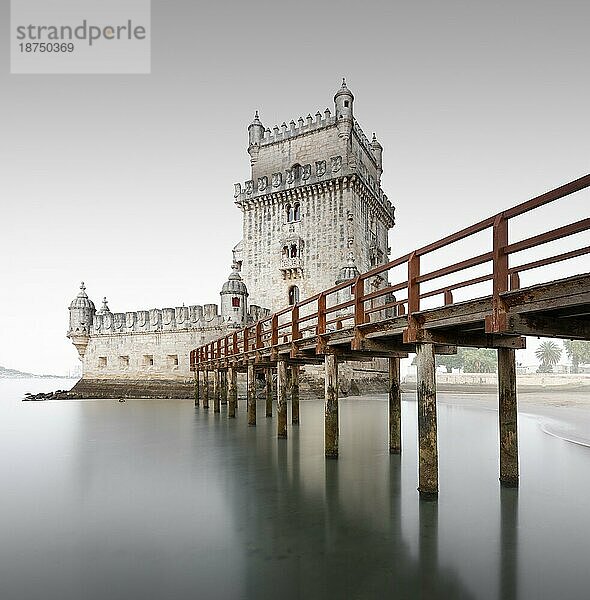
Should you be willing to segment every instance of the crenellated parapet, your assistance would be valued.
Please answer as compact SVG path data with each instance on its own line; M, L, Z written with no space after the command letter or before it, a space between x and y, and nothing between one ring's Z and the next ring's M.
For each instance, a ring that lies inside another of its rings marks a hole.
M297 121L291 120L289 124L283 122L281 126L275 125L272 129L268 128L264 129L264 133L259 146L266 146L277 143L323 129L336 126L336 116L332 115L330 109L326 108L323 112L317 111L314 118L310 113L305 119L300 116Z
M104 335L138 333L179 331L184 330L198 330L222 327L223 319L219 312L219 307L215 304L207 304L203 306L197 305L168 308L133 311L122 313L100 312L95 315L93 322L92 335Z

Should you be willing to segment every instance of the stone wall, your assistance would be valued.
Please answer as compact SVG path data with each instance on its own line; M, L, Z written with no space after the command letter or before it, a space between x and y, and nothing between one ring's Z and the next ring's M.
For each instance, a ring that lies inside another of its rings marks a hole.
M190 351L224 334L225 330L220 325L205 329L178 331L168 331L141 333L130 333L94 336L90 338L83 360L83 377L87 379L123 379L127 380L144 379L166 379L182 381L192 377L189 362Z

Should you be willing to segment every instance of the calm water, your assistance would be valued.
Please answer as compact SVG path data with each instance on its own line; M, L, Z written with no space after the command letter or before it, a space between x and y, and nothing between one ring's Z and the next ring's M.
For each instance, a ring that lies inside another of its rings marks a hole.
M236 421L196 408L188 401L85 401L21 403L22 392L65 387L64 382L0 381L0 476L2 496L0 515L0 594L1 600L186 599L436 599L587 598L590 582L590 449L544 433L535 417L523 415L520 420L522 486L519 491L501 489L498 484L496 412L490 410L450 405L448 394L439 405L440 495L438 503L420 503L416 489L416 405L411 395L403 396L404 454L401 459L387 454L385 397L341 400L341 459L324 461L322 402L301 402L301 427L290 430L288 442L275 440L275 421L262 417L256 430L246 426L245 404L241 402Z

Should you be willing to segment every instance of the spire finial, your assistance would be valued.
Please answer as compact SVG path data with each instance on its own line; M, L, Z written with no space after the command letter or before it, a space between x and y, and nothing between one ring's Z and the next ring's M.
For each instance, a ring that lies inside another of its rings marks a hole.
M377 133L373 132L372 137L372 141L377 141L376 134Z
M77 296L79 298L86 298L88 297L85 291L86 289L84 282L82 281L80 285L80 290Z
M343 76L342 81L342 87L345 88L347 87L345 78Z

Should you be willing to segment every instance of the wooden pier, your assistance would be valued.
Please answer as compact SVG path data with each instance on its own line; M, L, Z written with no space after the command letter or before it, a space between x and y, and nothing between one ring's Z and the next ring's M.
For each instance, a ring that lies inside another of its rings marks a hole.
M191 369L195 372L195 405L209 408L209 377L213 378L214 409L218 411L219 376L228 381L228 417L235 417L237 399L236 372L248 373L248 425L256 425L255 377L258 371L265 373L266 416L272 416L272 375L276 370L277 437L288 437L288 376L291 382L292 425L299 425L299 366L308 364L325 365L325 457L338 458L338 364L342 361L366 361L377 357L389 359L389 451L393 454L402 453L401 423L400 358L417 353L417 392L419 459L419 492L424 499L438 497L438 462L435 354L453 354L457 347L493 348L498 351L500 483L517 487L519 478L515 349L525 348L525 335L590 340L590 269L583 269L576 275L521 287L520 274L590 254L590 246L579 243L574 249L557 255L546 250L546 244L590 230L590 218L585 218L525 239L510 241L509 228L512 220L589 187L590 175L585 176L416 250L264 318L253 325L209 343L190 352ZM478 254L427 272L422 265L435 253L487 231L492 245ZM543 258L511 265L511 258L534 247ZM470 289L475 290L472 298L454 302L453 295ZM477 294L482 284L491 285L491 293ZM469 269L485 269L486 273L469 276Z

